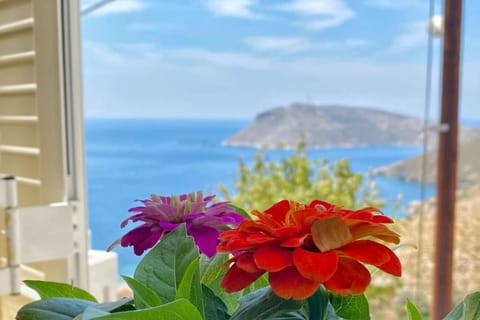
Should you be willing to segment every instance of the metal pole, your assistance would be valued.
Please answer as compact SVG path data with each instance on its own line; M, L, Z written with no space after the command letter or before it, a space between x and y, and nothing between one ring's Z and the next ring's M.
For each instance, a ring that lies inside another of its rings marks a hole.
M440 320L452 309L452 278L455 208L457 178L458 120L459 88L461 45L462 0L445 0L444 9L444 16L445 26L443 44L443 63L442 86L441 115L441 124L448 129L440 132L439 137L437 183L437 205L436 228L433 285L432 320Z

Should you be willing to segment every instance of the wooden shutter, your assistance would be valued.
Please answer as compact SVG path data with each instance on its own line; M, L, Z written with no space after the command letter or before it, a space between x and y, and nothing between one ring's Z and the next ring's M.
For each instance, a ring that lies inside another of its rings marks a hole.
M34 0L0 0L0 175L15 175L19 184L19 206L47 204L66 200L65 144L64 115L62 100L61 50L60 23L58 19L59 3L55 0L38 1Z
M28 265L45 273L50 280L72 282L83 287L88 287L88 227L85 200L83 133L83 116L81 96L80 47L80 21L78 0L0 0L0 176L15 176L18 183L18 206L25 216L39 214L38 223L45 222L37 227L48 233L48 228L64 228L72 233L71 241L73 250L69 256L62 259L48 260L53 248L45 248L45 262L39 252L34 258L35 262ZM68 217L62 216L51 221L55 215L63 213L50 207L55 203L64 203ZM30 250L28 256L34 256Z

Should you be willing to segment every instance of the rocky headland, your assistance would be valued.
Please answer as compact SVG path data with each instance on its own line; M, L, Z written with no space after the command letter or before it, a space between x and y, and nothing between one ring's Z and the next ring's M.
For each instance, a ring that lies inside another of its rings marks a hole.
M418 118L367 107L352 107L336 105L318 105L295 103L288 106L274 108L260 114L247 126L237 133L225 140L222 144L230 146L244 146L260 148L277 148L281 147L292 148L302 141L310 148L335 147L380 146L402 146L423 145L423 120ZM469 141L480 138L480 129L462 128L461 133L461 141ZM430 142L434 143L436 139L436 133L432 132Z

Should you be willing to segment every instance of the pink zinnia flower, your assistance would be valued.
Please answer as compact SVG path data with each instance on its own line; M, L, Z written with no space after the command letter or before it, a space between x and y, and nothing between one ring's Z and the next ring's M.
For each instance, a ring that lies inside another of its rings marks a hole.
M108 250L120 244L124 247L133 246L135 255L141 255L146 250L151 248L161 239L164 234L173 230L182 224L185 224L187 232L194 240L200 251L209 257L215 256L219 233L228 229L231 226L236 226L245 218L235 212L234 208L230 207L228 202L222 202L208 205L215 195L204 197L201 192L193 193L170 197L151 195L151 199L139 200L144 205L129 209L129 212L136 213L121 223L121 228L125 227L129 221L135 222L140 221L144 223L130 231L111 245Z

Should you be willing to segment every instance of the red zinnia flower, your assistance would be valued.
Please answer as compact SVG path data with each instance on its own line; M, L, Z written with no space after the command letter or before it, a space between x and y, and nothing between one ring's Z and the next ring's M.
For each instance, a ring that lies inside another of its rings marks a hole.
M272 289L278 296L287 299L305 299L312 295L322 284L329 290L343 295L363 293L370 282L370 273L362 263L371 264L386 272L396 276L401 276L401 265L397 256L386 246L374 241L375 238L395 244L399 243L399 235L384 225L394 221L374 208L364 208L356 211L339 208L329 203L317 200L307 205L292 201L282 200L263 212L253 211L258 220L244 220L237 229L224 232L219 236L220 242L217 249L221 252L231 252L235 256L228 262L233 263L223 278L222 287L228 292L238 291L248 286L266 272L269 274L269 282Z

